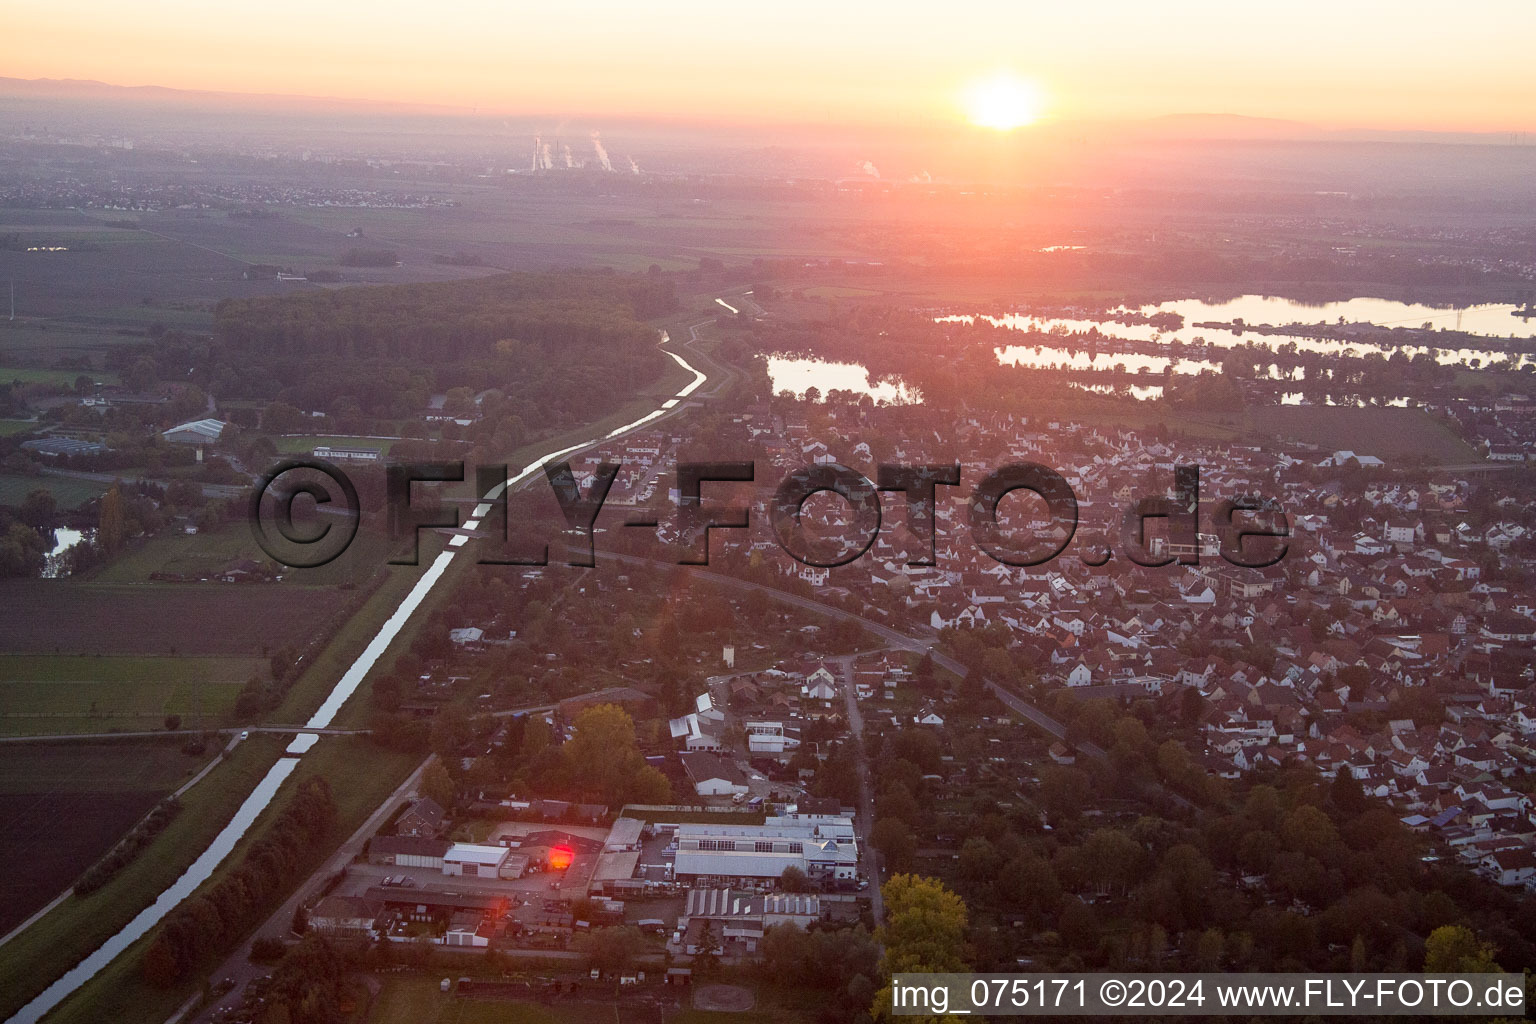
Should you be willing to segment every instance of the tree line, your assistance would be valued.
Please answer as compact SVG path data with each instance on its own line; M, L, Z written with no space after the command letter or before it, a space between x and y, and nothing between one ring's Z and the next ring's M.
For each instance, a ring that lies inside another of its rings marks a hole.
M212 886L184 901L167 916L142 957L140 966L144 979L157 988L168 988L184 980L230 944L230 940L257 925L274 900L299 880L315 849L328 837L336 821L336 809L328 783L319 776L304 778L280 815L250 848L239 865Z

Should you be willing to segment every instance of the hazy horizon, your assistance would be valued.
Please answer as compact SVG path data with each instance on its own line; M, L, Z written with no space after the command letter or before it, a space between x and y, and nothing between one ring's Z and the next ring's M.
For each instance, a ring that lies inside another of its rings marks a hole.
M1153 10L1116 0L1065 10L950 5L942 22L916 11L796 3L765 18L690 3L663 14L598 3L515 12L477 3L440 12L427 23L404 5L311 7L278 0L245 17L174 2L126 16L94 0L73 1L13 16L11 52L0 73L22 79L102 81L116 85L416 105L490 114L928 128L978 120L968 94L986 75L1012 75L1037 98L1027 124L1087 124L1206 114L1295 121L1324 130L1515 132L1536 130L1536 69L1522 51L1536 14L1527 4L1483 3L1483 17L1437 19L1408 17L1401 6L1301 4L1270 18L1204 0Z

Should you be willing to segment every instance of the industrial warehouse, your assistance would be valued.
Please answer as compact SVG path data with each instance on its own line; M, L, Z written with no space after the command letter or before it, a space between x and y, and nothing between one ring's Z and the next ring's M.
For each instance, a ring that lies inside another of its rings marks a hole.
M808 925L842 910L858 886L859 847L851 818L830 807L799 813L793 804L757 823L728 821L751 813L723 812L712 822L665 821L666 808L649 809L652 821L620 814L610 825L517 820L485 826L470 843L432 801L421 798L403 807L389 834L376 834L335 886L307 907L307 927L336 940L422 942L465 950L522 947L564 948L572 937L595 924L635 923L682 951L708 941L740 953L753 952L765 929L776 924ZM823 895L779 890L798 871L800 881L829 891ZM570 808L517 806L517 814L573 814ZM679 808L678 818L697 817L697 812Z
M793 817L769 817L762 826L736 825L683 825L676 829L674 875L680 883L716 885L775 885L787 869L795 868L811 879L853 880L857 872L858 850L851 818L837 816L803 820Z

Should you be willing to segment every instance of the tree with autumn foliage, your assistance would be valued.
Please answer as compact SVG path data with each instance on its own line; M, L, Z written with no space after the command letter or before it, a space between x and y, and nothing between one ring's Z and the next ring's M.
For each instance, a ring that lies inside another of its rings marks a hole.
M122 496L117 486L112 486L100 500L97 540L102 549L109 554L115 554L122 546L126 538L126 529Z
M881 887L885 903L885 923L876 934L884 949L880 968L887 978L900 973L964 973L970 970L966 940L968 912L964 901L937 879L913 874L895 874ZM876 995L871 1011L878 1020L891 1017L891 989L888 982Z

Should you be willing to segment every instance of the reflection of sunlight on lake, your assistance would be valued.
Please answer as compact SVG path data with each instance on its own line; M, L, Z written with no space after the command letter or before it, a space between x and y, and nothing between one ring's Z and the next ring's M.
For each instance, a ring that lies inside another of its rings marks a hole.
M1485 304L1444 309L1367 297L1312 306L1282 298L1248 295L1219 304L1197 300L1177 300L1135 308L1139 314L1177 313L1185 317L1183 326L1170 331L1150 324L1123 324L1085 319L1042 317L1025 314L961 314L936 318L938 322L974 322L978 319L1015 330L1047 333L1056 328L1070 332L1086 332L1093 329L1110 338L1170 344L1176 341L1187 344L1202 340L1213 346L1228 348L1251 343L1276 349L1291 342L1299 351L1332 354L1353 350L1357 355L1373 351L1400 351L1410 357L1430 351L1425 345L1374 345L1363 338L1349 340L1310 338L1287 334L1259 334L1250 330L1197 327L1201 323L1234 323L1277 327L1324 324L1336 327L1341 316L1349 323L1367 323L1382 327L1422 327L1426 322L1436 329L1459 330L1491 338L1536 339L1536 320L1511 316L1514 304ZM1507 353L1492 349L1439 347L1435 358L1442 364L1501 361ZM1025 366L1048 366L1061 361L1061 348L1047 348L1039 359L1017 360ZM1530 356L1515 355L1518 365L1532 361ZM1196 368L1179 367L1177 372L1198 372Z
M813 386L824 397L831 391L840 390L868 396L878 403L910 404L921 401L920 394L902 382L891 380L875 382L870 379L867 369L859 364L828 361L817 359L770 356L767 361L773 394L789 391L799 399Z
M1500 338L1536 338L1536 320L1511 316L1516 305L1492 303L1440 308L1414 303L1368 297L1314 304L1273 296L1245 295L1222 303L1209 303L1198 299L1178 300L1140 307L1142 313L1171 312L1183 314L1187 325L1202 321L1229 322L1240 319L1245 323L1278 326L1293 324L1336 324L1341 316L1347 322L1371 323L1383 327L1419 327L1428 322L1436 329L1459 330L1482 336Z
M1409 399L1405 396L1371 402L1364 399L1357 399L1354 403L1338 402L1331 398L1327 398L1310 402L1302 392L1283 392L1280 397L1280 404L1290 406L1309 405L1325 405L1332 406L1352 404L1357 407L1365 407L1373 405L1380 407L1404 408L1408 406Z
M1134 353L1100 352L1090 354L1080 348L1074 351L1044 347L1037 351L1035 346L1007 346L996 349L998 361L1006 365L1017 365L1035 368L1064 368L1078 370L1111 370L1119 366L1132 373L1146 372L1158 375L1163 374L1171 362L1176 362L1175 372L1193 374L1206 370L1219 371L1218 365L1203 360L1179 358L1175 361L1171 357Z
M1125 387L1129 394L1137 400L1145 401L1163 398L1164 392L1163 385L1149 385L1133 384ZM1100 394L1116 394L1117 385L1109 384L1091 384L1074 381L1070 385L1079 390Z

